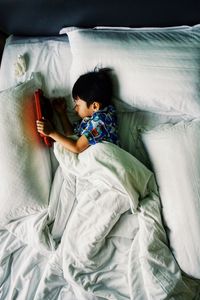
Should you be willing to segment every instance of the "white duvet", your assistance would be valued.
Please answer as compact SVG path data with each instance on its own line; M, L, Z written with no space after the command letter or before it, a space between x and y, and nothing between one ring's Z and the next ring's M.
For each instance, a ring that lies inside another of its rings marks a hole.
M48 212L44 211L44 215L30 216L30 222L34 224L33 219L37 220L37 230L29 232L29 218L18 220L11 225L21 229L21 239L15 238L14 234L9 233L9 228L0 232L1 245L0 250L0 299L35 299L67 300L126 299L142 300L149 299L199 299L197 284L191 280L184 278L167 245L167 238L162 224L160 212L160 204L154 180L152 173L128 153L113 144L105 143L92 146L79 155L68 152L56 143L55 148L55 154L60 164L55 177L56 184L52 188ZM59 245L54 242L60 240Z

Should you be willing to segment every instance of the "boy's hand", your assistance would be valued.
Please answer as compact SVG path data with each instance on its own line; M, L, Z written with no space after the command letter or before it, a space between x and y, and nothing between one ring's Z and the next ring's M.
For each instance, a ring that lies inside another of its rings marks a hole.
M66 102L64 98L56 98L52 101L52 105L55 110L58 114L62 114L66 113L67 105L66 107Z
M36 122L37 126L37 131L41 134L45 136L48 136L54 132L54 129L51 123L47 120L43 120L45 119L41 120L37 120Z

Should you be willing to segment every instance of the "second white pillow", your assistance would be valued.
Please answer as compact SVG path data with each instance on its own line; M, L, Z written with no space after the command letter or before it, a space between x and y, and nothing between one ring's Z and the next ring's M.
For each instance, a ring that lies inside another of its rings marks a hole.
M143 140L152 163L155 173L160 193L163 210L163 216L167 228L170 244L175 257L181 268L187 274L196 278L200 278L200 224L200 220L199 216L200 212L200 160L199 156L200 150L200 141L199 137L200 129L200 119L189 122L181 122L175 125L168 124L160 126L143 134Z

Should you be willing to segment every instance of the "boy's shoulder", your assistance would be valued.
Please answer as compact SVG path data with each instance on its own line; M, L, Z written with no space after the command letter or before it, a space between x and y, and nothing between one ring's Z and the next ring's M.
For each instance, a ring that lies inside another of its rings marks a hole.
M109 105L103 109L98 111L94 114L93 115L90 120L90 123L94 123L96 124L98 123L103 124L104 122L104 126L115 126L115 125L117 122L117 117L115 108L111 105Z
M111 104L105 107L104 108L103 110L110 112L111 111L116 111L115 107Z
M115 107L113 105L109 105L107 106L102 109L98 111L97 110L97 114L106 114L115 113L116 111Z

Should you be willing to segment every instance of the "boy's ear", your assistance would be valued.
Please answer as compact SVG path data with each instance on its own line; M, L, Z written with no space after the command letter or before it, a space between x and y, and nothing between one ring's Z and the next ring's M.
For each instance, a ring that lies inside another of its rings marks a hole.
M92 106L94 111L98 111L100 108L100 103L95 101L95 103L94 101L92 105L94 106Z

